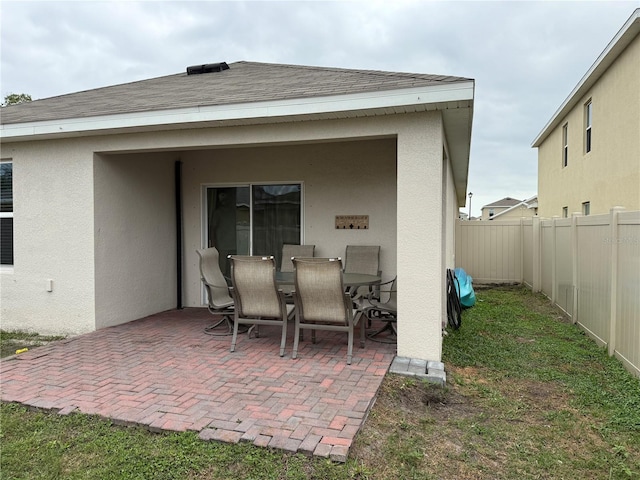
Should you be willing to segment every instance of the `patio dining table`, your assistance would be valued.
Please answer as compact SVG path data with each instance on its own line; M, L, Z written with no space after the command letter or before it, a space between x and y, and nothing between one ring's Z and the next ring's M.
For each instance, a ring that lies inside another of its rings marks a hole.
M363 274L357 273L345 273L343 275L343 283L345 287L362 286L366 286L378 284L381 282L381 277L376 275ZM295 277L293 272L276 272L276 282L280 285L295 285Z

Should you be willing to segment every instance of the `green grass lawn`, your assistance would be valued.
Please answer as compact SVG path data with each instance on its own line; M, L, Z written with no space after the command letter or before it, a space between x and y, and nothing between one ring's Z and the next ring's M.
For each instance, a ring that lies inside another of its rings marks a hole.
M399 376L387 375L364 429L358 434L346 465L241 444L235 445L199 441L194 433L152 434L143 429L114 426L102 419L76 414L67 416L31 411L15 404L0 404L0 479L457 479L640 479L640 382L549 306L548 301L521 288L498 288L476 291L478 304L464 312L462 327L446 336L443 355L449 382L444 388ZM1 332L2 355L13 354L22 344L9 332Z

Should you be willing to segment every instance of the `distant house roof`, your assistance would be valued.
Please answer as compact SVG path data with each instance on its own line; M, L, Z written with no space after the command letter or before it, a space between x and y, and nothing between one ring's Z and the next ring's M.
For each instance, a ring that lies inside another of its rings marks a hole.
M635 10L627 21L599 56L594 63L571 92L539 134L532 143L532 147L539 147L551 132L563 121L564 117L568 114L587 92L598 80L624 50L636 37L640 32L640 8Z
M482 209L489 208L507 208L512 207L521 203L523 201L509 197L505 197L505 198L489 204L483 206Z
M1 125L21 123L166 110L193 107L202 107L297 99L380 92L421 87L444 87L473 80L466 78L437 75L316 67L239 61L228 65L228 69L215 72L188 75L187 72L48 98L2 108Z
M519 202L505 210L499 212L492 216L489 220L494 220L499 217L507 214L521 207L528 209L537 208L538 206L538 198L536 194L534 196Z

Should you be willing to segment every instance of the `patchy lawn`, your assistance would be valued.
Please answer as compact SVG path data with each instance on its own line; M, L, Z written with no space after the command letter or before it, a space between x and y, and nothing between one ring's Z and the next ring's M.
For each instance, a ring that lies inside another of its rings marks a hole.
M113 427L107 420L75 414L67 416L31 411L16 405L1 405L1 479L75 478L208 479L413 479L631 479L640 478L640 382L550 306L547 299L517 287L476 290L478 304L463 313L462 327L445 338L443 355L449 381L445 388L404 377L387 374L375 404L344 465L258 448L250 444L232 445L199 441L193 433L157 435L138 428ZM2 332L2 355L12 354L19 348L37 348L18 342L5 349L12 333Z

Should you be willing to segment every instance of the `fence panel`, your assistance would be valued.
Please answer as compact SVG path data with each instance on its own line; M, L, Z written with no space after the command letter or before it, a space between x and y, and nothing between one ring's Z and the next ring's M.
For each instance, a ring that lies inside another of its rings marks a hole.
M533 223L531 219L523 220L522 238L523 252L523 282L530 287L533 287L534 275L533 246Z
M551 297L553 290L553 258L554 252L553 243L553 226L552 221L548 220L549 221L542 221L540 227L541 234L540 244L541 252L540 256L541 264L541 282L542 292Z
M520 220L511 221L491 222L483 222L457 221L456 226L456 266L463 268L477 283L522 283L522 229Z
M571 219L560 219L555 222L555 238L554 242L555 250L555 294L554 298L557 305L571 317L573 318L573 297L574 293L573 280L573 264L571 234Z
M616 241L618 250L617 275L617 300L615 338L615 354L625 365L629 370L635 370L640 377L640 222L640 212L620 212L618 223L618 233L616 237L608 239L609 243Z
M458 221L456 225L456 265L465 269L477 283L525 283L535 291L541 291L563 310L599 344L608 346L610 354L615 355L632 372L640 378L640 212L627 212L617 207L610 214L563 219L543 220L537 218L508 221Z
M611 290L610 273L611 268L610 257L610 247L604 240L610 236L610 228L608 224L609 215L578 217L577 228L578 262L578 279L577 283L578 295L578 323L583 328L601 345L606 345L609 340L610 294Z

